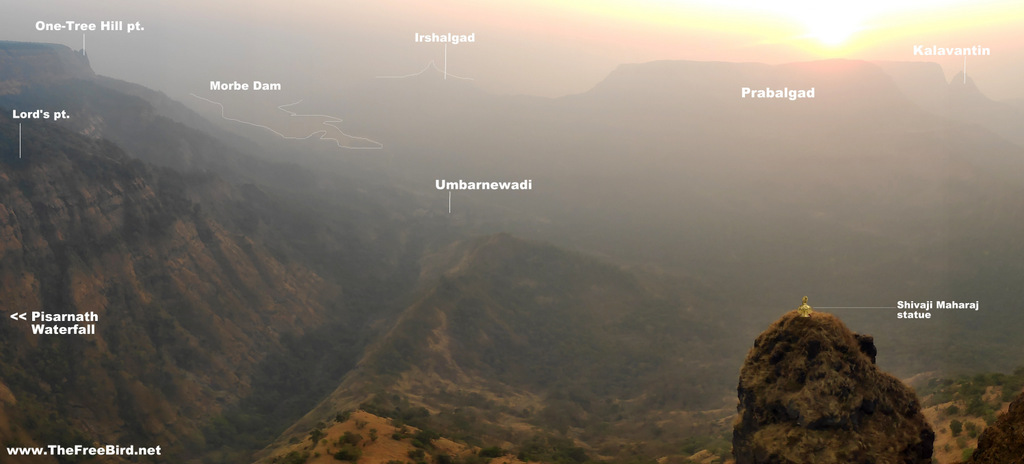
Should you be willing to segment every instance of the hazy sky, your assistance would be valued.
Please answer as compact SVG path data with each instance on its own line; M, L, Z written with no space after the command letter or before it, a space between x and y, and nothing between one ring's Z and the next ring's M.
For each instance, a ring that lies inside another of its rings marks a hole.
M378 76L414 73L433 61L443 66L446 48L441 44L414 43L414 33L474 33L477 42L447 46L447 71L474 79L476 85L489 91L553 96L586 91L620 63L675 59L777 63L828 58L935 61L942 65L949 77L963 69L962 57L916 57L911 53L915 44L961 47L977 45L991 48L992 56L968 58L968 73L983 91L994 98L1024 97L1019 85L1024 67L1024 1L935 0L838 2L731 0L676 1L662 0L510 0L348 1L302 0L282 2L228 0L215 2L130 0L95 2L45 1L9 2L0 21L0 39L63 43L77 49L82 47L82 32L37 32L35 22L123 20L142 23L146 30L137 33L85 32L87 51L96 72L158 88L177 98L207 89L210 80L277 81L296 92L341 91L346 83Z

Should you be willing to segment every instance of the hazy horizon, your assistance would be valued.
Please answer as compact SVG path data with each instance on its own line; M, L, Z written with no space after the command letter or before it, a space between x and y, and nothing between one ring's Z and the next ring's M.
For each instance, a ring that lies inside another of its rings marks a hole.
M59 445L110 443L167 449L162 458L109 460L224 464L405 463L487 464L508 451L504 464L743 463L747 431L794 449L776 425L794 423L817 454L825 434L868 452L848 462L883 461L902 446L926 462L956 463L982 447L976 436L956 437L953 423L988 425L1024 385L1024 311L1024 91L1017 85L1024 73L1024 3L1001 1L760 2L753 0L329 2L113 2L78 4L47 0L9 5L0 24L0 207L0 273L4 344L0 364L0 437L12 457ZM893 424L910 431L905 445L885 441ZM797 318L801 297L820 314ZM916 425L910 430L894 411L910 411ZM432 447L441 436L464 448ZM781 422L757 424L746 411Z
M968 58L967 70L982 92L994 99L1024 98L1015 77L1024 72L1024 48L1015 33L1024 22L1024 8L1007 2L878 2L822 6L802 1L774 2L770 5L741 0L723 2L694 1L596 2L489 2L484 5L459 0L414 5L396 1L329 4L314 1L256 5L241 2L152 4L122 1L108 2L102 12L93 5L48 1L11 5L0 23L6 40L58 43L82 49L82 31L35 31L36 22L97 22L105 20L139 21L146 30L134 33L84 32L85 46L94 70L99 74L145 85L183 101L191 93L208 90L209 81L255 80L282 82L287 93L309 98L341 93L343 86L377 77L414 74L433 62L455 76L471 78L474 85L488 92L552 97L580 93L590 89L621 64L666 60L749 62L776 64L836 58L871 61L928 61L942 65L947 81L964 69L963 56L914 56L913 45L948 47L989 47L993 54ZM414 34L446 33L475 34L475 42L446 46L435 43L414 43Z

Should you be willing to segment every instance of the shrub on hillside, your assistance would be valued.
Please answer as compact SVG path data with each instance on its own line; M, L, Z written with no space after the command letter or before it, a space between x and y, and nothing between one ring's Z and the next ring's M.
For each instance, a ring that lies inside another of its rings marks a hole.
M493 458L504 456L507 452L505 450L497 446L490 446L492 447L482 448L477 454L482 457Z
M347 445L342 446L340 450L333 455L334 459L341 461L346 461L354 463L358 461L362 454L362 450L355 446L346 444Z
M960 420L953 419L950 424L950 431L954 437L959 435L962 431L963 425Z

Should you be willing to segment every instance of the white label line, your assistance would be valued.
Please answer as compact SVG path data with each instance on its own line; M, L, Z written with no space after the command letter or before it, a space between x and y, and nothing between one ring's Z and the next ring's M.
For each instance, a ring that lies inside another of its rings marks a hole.
M432 60L421 70L415 73L400 75L376 76L379 79L402 79L409 78L421 75L432 68L438 72L443 73L445 80L449 76L458 79L473 81L473 78L459 76L446 72L446 63L443 69L436 66L436 61Z
M900 309L897 307L832 307L816 306L815 309Z
M963 71L964 77L964 84L966 84L966 65L967 57L965 54L964 59L964 67Z
M19 123L19 159L23 158L22 157L22 125L23 124Z
M85 35L83 32L82 47L82 52L83 56L86 56L86 42Z
M447 78L447 44L445 44L444 47L444 80L448 79Z
M449 191L448 206L448 212L450 215L451 211L451 199L452 193L453 192Z

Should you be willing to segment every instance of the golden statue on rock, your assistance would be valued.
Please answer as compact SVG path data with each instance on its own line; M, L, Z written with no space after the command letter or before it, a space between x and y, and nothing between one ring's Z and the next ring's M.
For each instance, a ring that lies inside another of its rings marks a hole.
M813 311L812 307L807 304L808 298L807 296L803 296L802 304L797 310L799 313L800 317L809 317Z

